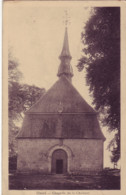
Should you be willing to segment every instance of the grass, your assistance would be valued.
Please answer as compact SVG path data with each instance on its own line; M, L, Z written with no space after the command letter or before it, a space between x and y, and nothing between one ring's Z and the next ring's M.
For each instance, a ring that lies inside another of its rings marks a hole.
M86 190L119 190L120 188L120 172L121 171L112 169L110 170L104 171L100 174L94 175L79 175L81 176L75 175L52 175L32 174L21 174L14 172L10 174L9 175L9 189L18 190Z

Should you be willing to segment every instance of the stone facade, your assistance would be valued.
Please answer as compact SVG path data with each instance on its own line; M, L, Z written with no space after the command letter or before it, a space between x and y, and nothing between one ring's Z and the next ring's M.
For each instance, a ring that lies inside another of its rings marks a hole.
M60 149L66 152L67 156L67 173L77 173L75 174L81 173L81 174L85 172L86 171L101 171L103 167L103 140L89 139L18 139L18 155L19 153L18 160L18 171L37 171L48 174L52 173L52 165L53 167L52 160L52 156L55 151Z

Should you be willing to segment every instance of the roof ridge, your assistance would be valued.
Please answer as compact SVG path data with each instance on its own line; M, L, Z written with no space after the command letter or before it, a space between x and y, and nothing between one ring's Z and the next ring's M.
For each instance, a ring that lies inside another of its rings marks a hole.
M78 112L76 113L83 112L96 113L93 108L89 105L77 90L67 78L65 75L61 77L60 77L44 95L32 106L31 107L27 112L26 110L26 115L27 113L40 112L51 113L56 112L57 108L59 103L63 102L63 105L65 109L61 112ZM75 103L75 105L73 104ZM82 108L81 106L82 104ZM74 100L74 103L73 102Z

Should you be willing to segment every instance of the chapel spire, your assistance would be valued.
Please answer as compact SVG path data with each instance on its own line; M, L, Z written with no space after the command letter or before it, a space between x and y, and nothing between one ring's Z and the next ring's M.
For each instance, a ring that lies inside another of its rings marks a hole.
M57 76L60 77L64 75L66 76L69 81L71 81L71 79L73 76L73 70L71 64L70 66L70 62L72 58L70 53L69 48L68 36L67 27L65 27L65 32L63 46L61 53L59 57L61 61L61 63L60 63Z
M70 58L71 58L71 55L69 49L68 36L67 27L65 27L65 32L63 46L62 51L60 57L61 60L61 57L65 57L66 56Z

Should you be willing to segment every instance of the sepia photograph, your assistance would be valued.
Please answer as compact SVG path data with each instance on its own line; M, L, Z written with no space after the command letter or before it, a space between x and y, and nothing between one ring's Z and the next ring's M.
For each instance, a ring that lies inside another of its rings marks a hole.
M121 133L120 122L120 37L120 26L121 10L120 6L95 6L90 4L62 3L53 2L50 4L46 2L38 1L34 2L28 1L4 1L4 11L6 15L4 22L5 27L7 51L8 83L8 94L6 98L8 99L8 131L7 135L8 145L8 190L24 191L31 190L121 190L121 149L120 137Z

